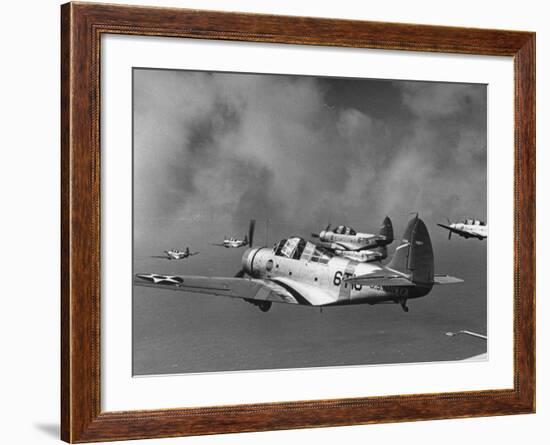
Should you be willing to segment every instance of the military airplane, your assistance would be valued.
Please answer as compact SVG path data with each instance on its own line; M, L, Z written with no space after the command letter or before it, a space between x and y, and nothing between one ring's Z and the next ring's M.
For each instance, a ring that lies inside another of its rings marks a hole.
M448 220L448 225L440 224L436 224L439 226L449 230L448 240L450 240L452 233L455 233L462 237L467 238L476 238L480 240L487 238L488 230L487 224L483 221L472 219L465 219L464 222L460 222L452 223Z
M244 235L244 239L239 239L232 237L228 238L224 237L223 243L212 243L212 245L217 246L228 248L238 248L252 245L255 224L255 220L251 220L249 224L249 231L248 235Z
M152 256L152 258L166 259L171 260L180 260L199 254L199 252L190 252L190 251L189 247L186 247L185 251L182 251L177 249L173 249L164 251L165 256Z
M384 247L393 242L394 237L392 224L390 218L386 216L378 234L359 233L349 226L341 225L332 230L329 223L326 228L319 233L312 233L311 237L319 239L319 245L332 251L337 255L361 262L378 261L387 258L387 251ZM360 254L358 252L365 252Z
M299 237L284 239L275 244L273 248L261 247L251 247L244 252L241 263L241 268L234 277L216 277L165 275L153 273L140 273L135 276L134 284L144 286L190 292L240 298L256 306L263 312L268 312L273 302L320 307L359 304L371 304L393 303L400 304L404 311L408 313L407 300L426 296L434 285L458 283L464 281L450 276L434 274L434 257L429 233L423 221L415 215L409 222L399 245L389 263L384 266L373 263L362 263L338 256Z
M359 262L364 262L381 261L387 258L387 246L382 246L372 249L366 250L353 251L341 249L336 248L332 250L336 255L342 257Z

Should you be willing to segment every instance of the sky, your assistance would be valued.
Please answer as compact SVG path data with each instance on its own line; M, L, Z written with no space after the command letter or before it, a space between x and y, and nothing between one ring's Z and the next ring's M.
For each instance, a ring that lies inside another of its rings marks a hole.
M228 229L242 232L248 219L271 220L273 226L284 224L298 231L316 228L322 223L342 221L361 228L378 227L385 215L403 215L417 210L425 218L486 218L486 85L401 81L134 69L134 155L136 236L140 239L139 220L161 220L221 221Z
M364 306L328 309L321 315L315 309L276 304L267 315L241 300L134 287L133 328L134 374L154 374L358 364L395 363L457 359L484 352L487 344L469 339L445 337L445 331L465 329L485 333L487 312L486 275L486 241L451 238L435 223L472 217L485 220L487 211L486 86L477 84L222 73L149 69L133 69L134 110L134 272L222 276L232 276L239 270L243 249L226 249L210 245L228 236L244 237L250 219L257 219L255 245L268 245L292 235L307 237L330 223L350 225L360 232L376 233L387 214L393 221L396 237L400 236L414 211L427 223L434 248L436 273L446 273L465 279L463 285L436 287L427 297L409 302L410 312L405 315L397 305ZM183 262L151 258L170 248L187 248L201 253ZM396 242L388 247L391 255Z

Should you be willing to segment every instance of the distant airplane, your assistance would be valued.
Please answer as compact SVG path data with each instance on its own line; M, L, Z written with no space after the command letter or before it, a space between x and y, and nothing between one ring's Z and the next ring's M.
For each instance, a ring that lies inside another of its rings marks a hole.
M480 240L487 238L488 232L488 228L487 224L483 221L472 219L465 219L464 222L460 222L452 223L448 220L448 225L440 224L436 224L439 226L449 230L448 240L452 238L451 237L452 233L455 233L462 237L467 238L476 238Z
M183 259L199 254L199 252L190 252L189 247L186 247L185 251L182 251L177 249L173 249L164 251L165 256L152 256L152 258L166 259L171 260L179 260Z
M446 332L446 336L452 337L463 334L467 335L484 340L487 340L487 336L482 334L467 330L460 330L456 332Z
M387 251L386 246L394 241L393 227L390 218L386 216L378 234L359 233L349 226L341 225L332 230L330 228L332 224L328 224L326 228L318 234L312 232L311 237L319 239L319 245L330 250L339 256L361 262L379 261L387 258Z
M253 236L255 224L255 220L251 220L249 224L249 230L248 237L246 234L243 239L239 239L232 237L228 238L224 237L223 243L212 243L212 245L217 246L228 248L238 248L246 246L252 245L253 240Z
M471 331L467 330L460 330L456 332L446 332L445 336L446 335L450 337L454 337L462 334L466 335L483 340L487 341L487 335L485 335ZM475 361L486 360L488 357L486 351L485 353L477 354L466 358L461 361Z
M361 263L338 256L299 237L284 239L275 244L273 248L255 247L247 249L242 258L242 268L233 278L225 277L186 276L145 273L136 274L134 284L139 285L188 292L240 298L266 312L271 308L273 302L321 307L357 304L376 304L391 303L400 304L404 311L408 311L407 300L426 296L434 285L459 283L463 280L449 276L434 274L434 257L429 233L423 221L416 216L410 220L390 263L385 266L373 263Z

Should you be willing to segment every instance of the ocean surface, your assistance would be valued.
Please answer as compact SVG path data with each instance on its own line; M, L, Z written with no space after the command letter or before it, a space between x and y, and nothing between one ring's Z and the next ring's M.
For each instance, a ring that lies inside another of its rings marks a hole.
M470 240L454 237L447 241L447 232L435 225L435 221L425 221L431 234L435 256L435 272L449 274L465 279L463 284L436 287L425 297L409 301L410 312L404 313L399 305L355 305L347 307L317 308L275 303L267 314L239 299L133 286L133 375L177 374L228 371L428 362L460 360L487 352L487 341L464 335L449 337L444 333L466 329L483 334L487 333L487 241ZM212 246L210 242L218 242L224 237L218 227L205 225L187 225L184 232L180 223L164 225L161 232L154 221L142 223L134 247L134 273L190 274L231 276L240 269L240 258L245 249L228 249ZM183 261L172 261L150 258L169 248L183 248L189 246L201 254ZM263 234L260 227L258 243L276 241L277 228ZM399 223L396 235L402 231L406 220ZM391 254L398 242L394 242L389 249Z

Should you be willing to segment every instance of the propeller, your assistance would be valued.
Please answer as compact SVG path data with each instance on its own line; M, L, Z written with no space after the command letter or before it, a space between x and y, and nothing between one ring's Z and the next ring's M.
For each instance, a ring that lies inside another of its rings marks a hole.
M257 222L253 219L252 219L249 224L248 239L248 244L251 248L253 244L254 233L255 229L255 222Z
M255 228L255 224L256 220L252 219L249 224L249 228L248 235L244 237L246 238L248 243L248 246L252 247L253 243L254 234ZM246 271L243 266L243 268L237 272L234 276L236 278L244 278L246 273Z
M452 231L450 230L449 229L448 240L450 240L452 235ZM451 223L448 217L446 218L449 226L451 225Z
M311 236L314 238L320 238L320 234L316 233L311 233ZM330 227L331 227L331 223L329 222L325 228L324 230L325 232L329 231Z

